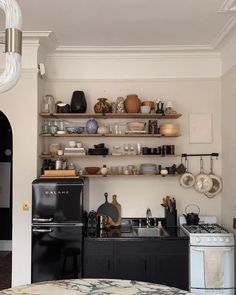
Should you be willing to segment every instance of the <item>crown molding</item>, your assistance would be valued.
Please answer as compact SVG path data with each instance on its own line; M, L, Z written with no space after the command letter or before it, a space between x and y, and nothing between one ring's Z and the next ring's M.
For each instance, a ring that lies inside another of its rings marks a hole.
M74 59L136 59L150 59L173 58L196 58L201 57L215 58L220 56L219 52L215 51L209 46L58 46L55 51L47 55L47 60L56 59L65 59L69 60Z

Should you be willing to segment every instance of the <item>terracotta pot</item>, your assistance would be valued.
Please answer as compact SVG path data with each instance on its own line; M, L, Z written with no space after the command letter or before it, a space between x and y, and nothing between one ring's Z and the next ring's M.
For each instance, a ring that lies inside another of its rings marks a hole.
M109 113L111 110L111 106L109 102L107 102L107 98L98 98L98 102L95 104L94 109L95 113Z
M133 94L129 95L127 95L127 96L124 103L125 104L125 108L127 113L136 113L140 112L141 101L140 100L137 95Z

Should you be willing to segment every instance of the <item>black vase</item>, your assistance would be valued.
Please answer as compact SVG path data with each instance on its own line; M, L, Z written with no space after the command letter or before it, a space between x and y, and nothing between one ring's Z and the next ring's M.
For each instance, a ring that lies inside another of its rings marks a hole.
M87 109L87 105L85 96L83 91L74 91L72 95L71 104L71 112L74 113L85 113Z

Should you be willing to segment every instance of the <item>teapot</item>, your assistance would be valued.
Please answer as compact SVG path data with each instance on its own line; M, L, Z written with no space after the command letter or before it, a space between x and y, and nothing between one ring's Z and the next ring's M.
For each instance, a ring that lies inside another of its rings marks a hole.
M199 219L200 221L199 217L200 209L197 205L193 204L189 204L191 205L187 205L185 209L186 214L183 214L186 220L188 226L189 225L198 225L199 223ZM191 207L189 206L193 206L197 208L198 212L199 213L192 213L194 212L188 213L187 212L187 208Z

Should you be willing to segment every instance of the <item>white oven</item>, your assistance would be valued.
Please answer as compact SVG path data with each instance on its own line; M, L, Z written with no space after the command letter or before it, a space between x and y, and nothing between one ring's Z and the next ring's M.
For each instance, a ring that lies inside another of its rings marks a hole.
M191 281L190 291L196 294L210 294L215 295L219 294L230 295L234 295L234 246L228 247L222 247L223 253L223 282L221 286L216 289L211 288L207 288L206 283L206 267L204 261L205 258L204 255L208 249L215 247L204 247L190 246L190 283Z
M200 221L198 225L190 225L186 224L186 220L180 216L180 226L189 236L189 249L190 253L189 258L189 288L192 293L198 295L235 295L235 283L234 260L234 238L233 234L228 232L227 230L216 223L216 217L212 216L200 216Z

